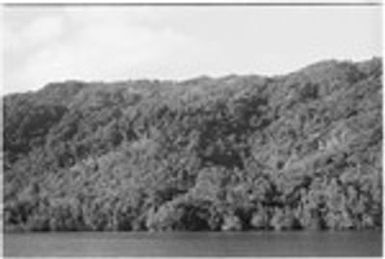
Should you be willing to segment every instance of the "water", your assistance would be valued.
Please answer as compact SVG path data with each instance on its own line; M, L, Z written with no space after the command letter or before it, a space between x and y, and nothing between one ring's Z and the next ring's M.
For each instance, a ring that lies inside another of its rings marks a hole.
M332 232L310 232L302 231L300 232L234 232L230 233L216 232L189 232L167 233L123 232L77 232L55 233L13 233L4 235L4 250L5 256L110 256L161 256L165 257L172 256L382 256L382 235L380 231Z

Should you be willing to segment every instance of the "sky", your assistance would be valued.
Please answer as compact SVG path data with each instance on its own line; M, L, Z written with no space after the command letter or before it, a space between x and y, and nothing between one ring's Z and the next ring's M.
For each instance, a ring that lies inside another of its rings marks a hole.
M131 6L55 6L45 7L8 6L3 9L4 30L3 63L4 82L2 94L41 89L46 83L70 80L97 81L123 81L131 79L163 79L182 80L204 75L215 77L236 74L278 75L294 71L312 63L327 59L350 60L359 61L382 55L381 28L381 8L377 6L294 7L240 6L236 7L142 6L137 7Z

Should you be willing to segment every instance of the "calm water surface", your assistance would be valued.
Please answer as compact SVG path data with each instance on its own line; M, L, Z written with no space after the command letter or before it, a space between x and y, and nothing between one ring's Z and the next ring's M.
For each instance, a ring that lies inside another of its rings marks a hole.
M234 233L208 232L151 233L133 232L120 233L92 232L41 233L13 233L4 235L4 256L142 256L265 256L382 256L382 236L381 231L331 232L239 232Z

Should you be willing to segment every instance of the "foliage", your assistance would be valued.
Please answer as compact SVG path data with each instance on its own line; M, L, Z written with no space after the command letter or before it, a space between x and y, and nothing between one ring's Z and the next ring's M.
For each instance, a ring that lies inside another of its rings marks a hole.
M204 77L182 82L148 80L119 82L113 84L69 82L51 84L36 92L4 96L4 215L5 227L35 231L88 230L136 231L212 230L217 231L274 229L279 230L304 229L361 229L382 227L382 84L382 63L380 59L357 63L330 61L318 63L291 74L272 78L253 76L230 76L216 79Z

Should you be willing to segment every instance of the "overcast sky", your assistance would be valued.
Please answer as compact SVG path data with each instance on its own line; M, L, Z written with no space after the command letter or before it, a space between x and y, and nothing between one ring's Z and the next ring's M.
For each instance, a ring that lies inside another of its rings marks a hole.
M201 75L220 76L231 74L251 74L270 75L287 73L311 63L326 59L359 60L369 59L374 56L381 56L381 11L379 6L351 7L250 7L126 7L5 7L4 12L4 93L17 92L39 89L49 82L66 80L107 81L147 78L152 79L185 79Z

